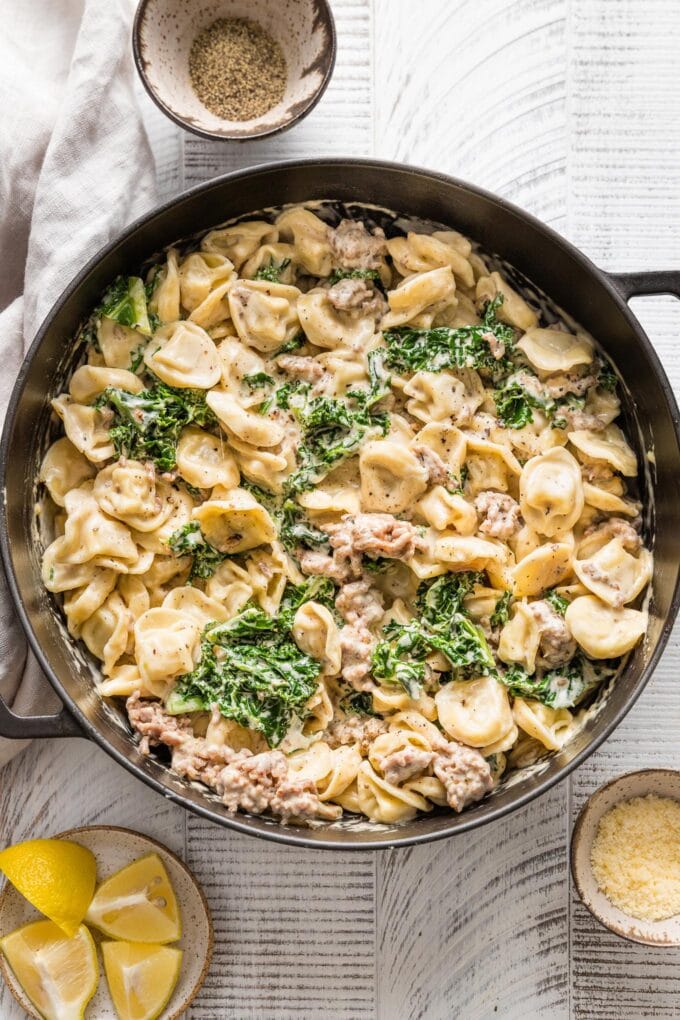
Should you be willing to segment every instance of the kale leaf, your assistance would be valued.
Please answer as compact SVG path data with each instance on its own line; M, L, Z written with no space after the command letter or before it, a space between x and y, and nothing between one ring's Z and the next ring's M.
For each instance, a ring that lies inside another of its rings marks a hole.
M170 537L168 543L175 555L180 556L190 555L193 559L188 581L190 585L195 578L206 579L211 577L227 555L214 548L205 538L197 521L192 521L177 529Z
M214 426L218 422L205 401L205 391L186 389L175 389L157 381L148 389L136 394L118 388L108 387L97 399L94 406L100 409L108 408L113 414L113 421L109 428L109 433L117 454L131 459L153 461L160 471L173 471L176 466L176 449L182 430L188 425L194 423L200 426Z
M598 374L597 381L597 386L609 392L616 393L618 383L618 379L612 368L607 364L603 364Z
M495 379L505 377L512 371L513 365L507 354L497 360L493 355L489 343L490 334L505 347L506 351L511 350L514 343L514 333L513 328L499 321L496 314L502 300L500 296L486 304L482 324L455 328L443 326L418 329L404 326L385 331L384 337L388 350L386 362L389 368L404 373L423 371L436 372L452 368L470 368L486 373Z
M257 608L249 607L228 622L210 624L203 632L199 662L193 671L179 678L174 691L167 697L166 708L172 714L209 710L215 703L224 717L262 733L271 747L276 747L284 737L295 717L302 720L307 717L306 704L317 689L320 663L300 650L291 638L288 617L272 618Z
M276 349L270 357L274 359L283 354L292 352L303 346L306 342L306 337L304 332L300 331L289 340L284 342L280 347Z
M278 611L278 620L280 625L291 630L295 614L302 605L310 601L318 602L335 614L335 585L330 578L322 576L314 576L307 579L299 585L287 584Z
M348 392L346 398L319 396L306 401L302 406L294 406L293 410L302 428L303 441L298 450L298 467L287 480L284 487L285 497L291 497L310 488L319 481L333 468L355 453L367 438L379 432L385 435L389 427L387 414L374 410L374 406L389 392L389 380L384 373L381 352L375 351L368 355L369 388Z
M261 266L256 273L254 279L259 280L263 280L272 283L276 283L280 282L280 275L290 264L291 258L285 258L278 264L272 259L267 266Z
M122 325L135 329L147 335L151 335L152 330L147 307L147 294L145 286L141 278L119 276L107 290L104 294L100 304L93 314L98 318L106 317L114 320Z
M252 390L258 390L274 385L274 378L263 371L255 373L247 374L243 376L243 382Z
M510 604L513 597L511 591L505 591L497 601L493 612L490 617L490 623L492 627L502 627L508 621Z
M349 279L380 280L380 275L378 269L344 269L338 268L333 270L327 281L332 285L342 280Z
M569 600L559 595L555 589L551 589L543 595L543 599L549 603L555 611L564 616L569 605Z
M296 395L304 399L310 388L309 384L299 380L290 380L279 387L262 402L258 408L259 413L266 415L273 406L288 410L291 409L291 398Z
M333 285L342 280L349 279L360 279L373 281L380 290L384 290L378 269L343 269L337 268L331 273L328 279L329 284Z
M291 551L300 547L310 549L329 548L329 538L328 534L312 525L298 504L293 499L285 499L275 518L278 528L280 539L285 548Z
M368 716L376 716L379 714L373 710L373 705L372 694L367 691L357 691L350 689L346 694L341 697L338 703L340 709L348 715L354 714Z
M535 700L555 709L575 707L592 690L604 680L616 673L616 663L609 660L595 663L578 654L565 666L531 676L518 664L513 665L499 676L499 680L505 685L512 696Z
M426 672L424 660L430 651L440 651L448 661L453 675L460 679L473 674L496 674L494 658L482 631L470 619L464 609L464 600L481 578L476 572L448 573L432 582L423 582L419 587L416 600L417 617L405 624L392 621L383 628L383 639L378 642L373 652L372 672L377 679L401 685L411 697L416 698L421 691Z
M534 395L515 381L510 381L504 386L496 390L494 396L499 423L508 428L519 429L533 421L532 409L540 409L550 416L556 406L554 401L549 398L542 399Z

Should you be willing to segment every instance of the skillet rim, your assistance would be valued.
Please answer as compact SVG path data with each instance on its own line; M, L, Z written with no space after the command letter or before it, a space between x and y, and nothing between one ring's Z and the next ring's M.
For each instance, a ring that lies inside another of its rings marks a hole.
M286 826L248 815L227 816L211 809L209 801L198 803L177 792L117 749L84 713L75 700L65 691L35 635L14 569L7 524L6 473L14 421L34 359L59 311L79 288L93 269L142 228L194 198L247 178L265 176L277 171L312 168L322 171L326 167L363 168L409 175L454 187L477 196L519 218L544 237L546 241L577 262L613 299L646 355L664 397L673 426L680 469L680 412L672 388L654 347L614 281L574 245L536 217L500 196L448 174L404 163L362 157L306 158L263 163L224 174L191 188L146 212L95 253L64 289L42 323L23 360L9 400L0 443L0 554L13 603L33 653L60 699L88 737L128 771L169 800L223 827L282 844L320 850L373 850L420 845L467 832L497 820L521 808L568 777L577 768L606 741L636 703L650 679L667 644L680 606L680 569L659 638L627 701L616 711L599 732L567 762L533 782L527 790L495 808L492 800L484 814L451 815L451 824L433 832L416 833L410 836L354 840L351 828L344 831L341 839L317 839L304 834L309 828ZM310 831L324 832L323 825Z

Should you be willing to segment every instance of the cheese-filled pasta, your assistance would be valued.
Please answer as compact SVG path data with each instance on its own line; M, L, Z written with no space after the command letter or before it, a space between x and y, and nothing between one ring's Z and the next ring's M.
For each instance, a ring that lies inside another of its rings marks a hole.
M43 582L83 654L98 663L97 696L123 700L133 740L182 780L201 784L229 810L268 814L286 823L334 824L350 813L391 828L429 811L463 811L504 785L506 774L560 751L599 703L646 632L653 561L640 513L646 497L638 478L639 455L620 425L620 382L596 340L456 229L323 202L260 213L170 247L158 260L113 281L75 338L73 370L52 402L54 433L38 472Z

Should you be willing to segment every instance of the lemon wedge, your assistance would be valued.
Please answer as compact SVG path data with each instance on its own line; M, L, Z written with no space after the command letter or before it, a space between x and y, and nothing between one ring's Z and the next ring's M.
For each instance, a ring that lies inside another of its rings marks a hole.
M94 893L96 878L96 861L94 855L86 848L74 842L56 839L36 839L14 845L0 852L0 869L21 894L38 910L61 928L66 935L73 936L79 928Z
M166 1006L176 986L181 966L182 952L175 948L162 945L138 944L127 942L104 942L101 946L110 994L120 1020L155 1020Z
M178 905L170 880L162 861L157 854L153 853L139 859L117 872L99 887L86 914L86 920L110 938L142 943L165 943L175 941L181 937L181 923Z
M73 937L67 937L53 921L41 920L23 926L0 940L0 947L27 996L46 1020L82 1020L85 1008L97 989L99 974L95 944L89 931L84 925L80 926Z

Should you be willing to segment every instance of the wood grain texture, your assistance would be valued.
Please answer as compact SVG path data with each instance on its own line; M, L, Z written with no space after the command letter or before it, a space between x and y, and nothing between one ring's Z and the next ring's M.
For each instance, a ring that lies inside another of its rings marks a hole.
M202 1020L231 1016L244 1020L295 1020L302 1016L328 1016L350 1019L375 1016L374 866L376 856L318 851L305 852L232 834L195 818L189 818L187 861L202 883L213 912L216 940L214 963L192 1017Z
M167 804L83 740L35 744L0 774L0 844L95 821L127 825L157 836L185 856L202 881L212 907L217 937L214 963L204 990L189 1015L197 1020L291 1020L300 1016L381 1020L509 1020L680 1017L680 954L633 946L604 931L576 901L568 879L568 838L574 816L591 790L614 774L651 764L678 765L680 632L678 628L648 690L616 733L571 779L507 820L430 847L363 855L297 851L232 834ZM207 142L178 131L139 93L156 156L161 199L224 171L288 156L370 154L432 167L469 179L518 203L569 236L603 267L614 269L664 268L680 264L680 141L678 53L680 46L680 10L673 0L428 0L418 5L401 0L332 0L339 37L338 65L328 91L312 115L289 134L247 145ZM680 304L667 297L633 303L676 386L680 390ZM0 990L0 1020L19 1020L21 1014Z
M570 51L568 90L570 121L568 235L603 267L618 270L680 267L680 166L680 124L676 112L680 99L677 53L680 45L680 12L676 4L653 1L643 5L632 0L574 0L569 27ZM574 898L572 904L572 955L573 1014L575 1018L680 1017L680 950L656 950L630 944L603 930ZM647 690L610 740L573 775L573 814L596 787L620 772L648 766L679 767L680 702L677 681L680 652L680 629L676 626L671 642ZM638 299L632 304L660 355L676 393L680 392L680 357L677 340L680 329L680 302L668 297Z

